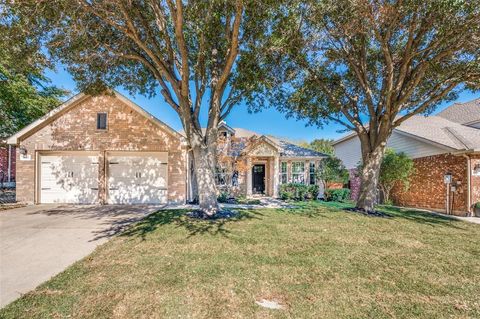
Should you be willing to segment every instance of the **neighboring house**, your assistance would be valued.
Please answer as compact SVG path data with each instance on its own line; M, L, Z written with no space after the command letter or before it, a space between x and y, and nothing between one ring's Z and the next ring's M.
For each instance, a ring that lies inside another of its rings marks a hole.
M192 175L189 166L191 157L184 136L157 119L117 92L108 95L94 96L79 94L9 138L6 142L16 147L16 178L17 186L16 195L18 201L30 203L130 204L143 203L184 203L192 198ZM234 130L223 124L219 133L231 143L227 151L238 160L244 161L250 168L243 173L238 172L233 180L244 194L263 193L269 196L276 196L281 181L313 182L308 170L319 162L323 155L273 138L263 136L253 137L254 133L238 129Z
M15 167L16 162L15 157L15 147L11 145L7 145L5 142L0 140L0 187L8 187L10 188L15 186L15 173L16 165Z
M453 105L434 116L414 116L395 128L388 142L387 146L398 152L404 152L414 160L416 170L411 178L410 187L407 192L399 187L393 190L392 199L399 205L406 206L445 210L447 201L447 191L449 204L455 214L462 215L472 212L474 204L480 201L480 99L466 103ZM356 173L356 168L361 161L360 142L356 134L350 134L334 142L335 153L350 171L352 194L354 200L358 194L359 182ZM450 172L452 176L452 183L448 190L443 177Z

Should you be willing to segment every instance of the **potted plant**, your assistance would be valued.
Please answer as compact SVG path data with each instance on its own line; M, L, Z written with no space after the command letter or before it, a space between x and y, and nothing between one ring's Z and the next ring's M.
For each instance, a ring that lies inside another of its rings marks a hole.
M478 202L474 204L474 214L476 217L480 217L480 202Z

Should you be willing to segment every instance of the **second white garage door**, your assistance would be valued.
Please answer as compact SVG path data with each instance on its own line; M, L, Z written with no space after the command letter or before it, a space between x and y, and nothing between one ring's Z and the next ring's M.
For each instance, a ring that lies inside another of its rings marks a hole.
M167 166L168 154L164 152L154 153L139 153L109 154L108 159L108 204L160 204L167 203L167 187L168 183L167 179L168 173Z

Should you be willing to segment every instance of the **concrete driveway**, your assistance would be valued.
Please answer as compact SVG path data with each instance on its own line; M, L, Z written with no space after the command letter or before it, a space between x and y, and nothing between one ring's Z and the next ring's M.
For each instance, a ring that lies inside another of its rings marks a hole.
M63 270L76 261L88 255L98 246L133 222L137 221L160 208L153 206L70 206L36 205L4 211L0 211L0 308L16 299Z

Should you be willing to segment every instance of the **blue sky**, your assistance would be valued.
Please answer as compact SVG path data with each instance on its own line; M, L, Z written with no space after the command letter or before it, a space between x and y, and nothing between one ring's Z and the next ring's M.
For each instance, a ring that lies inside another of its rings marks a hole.
M264 110L258 113L249 113L246 106L242 104L236 107L230 114L226 121L229 126L234 127L240 127L254 131L263 134L268 134L280 137L287 137L291 140L304 141L310 141L316 138L322 138L335 139L340 137L345 134L341 125L332 123L321 129L316 127L306 126L306 121L299 121L293 118L287 119L284 114L272 108ZM133 96L121 88L117 88L118 91L128 97L152 114L172 127L177 130L181 130L182 126L177 114L170 106L166 104L160 95L150 99L140 95ZM63 69L59 67L56 72L49 70L45 73L51 80L53 85L66 89L74 94L78 92L75 83L69 73ZM480 93L473 94L469 92L464 92L456 102L466 102L480 97ZM449 103L438 108L437 112L449 105Z

